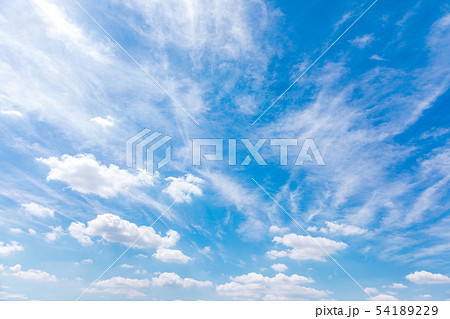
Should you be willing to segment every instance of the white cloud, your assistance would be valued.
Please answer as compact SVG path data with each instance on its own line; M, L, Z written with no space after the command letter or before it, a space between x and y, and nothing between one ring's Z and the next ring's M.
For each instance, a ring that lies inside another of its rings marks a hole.
M19 228L10 228L9 230L10 232L18 234L23 233L23 230Z
M114 126L114 118L111 116L109 115L105 117L107 118L97 117L92 118L89 120L104 128L110 127Z
M23 294L19 294L9 293L4 291L0 291L0 300L15 300L20 299L25 300L29 298Z
M33 203L21 204L21 205L27 212L33 215L41 218L50 217L54 217L54 210L32 202Z
M340 224L332 222L327 221L326 224L327 228L322 228L321 231L325 233L328 233L341 235L345 236L354 235L361 235L367 233L367 229L364 229L356 226L344 224Z
M327 256L326 251L330 254L334 254L338 251L346 248L347 244L320 237L312 237L297 235L292 233L281 237L274 237L273 241L278 244L282 244L291 248L292 249L278 251L274 250L267 252L267 256L272 259L283 257L288 257L295 260L310 260L325 261L325 257ZM320 248L318 244L320 244Z
M140 270L138 269L133 272L135 273L133 274L144 275L148 274L148 271L144 269L145 270Z
M365 292L370 295L374 295L378 293L378 289L376 288L370 287L366 287L368 288L364 288L364 292Z
M272 277L266 277L260 274L254 273L248 273L250 274L234 277L230 277L231 281L222 285L217 286L216 289L219 294L238 300L292 300L315 299L321 299L326 297L331 293L328 291L321 291L313 288L300 286L302 284L315 282L310 278L297 275L288 276L280 273Z
M145 295L142 291L150 286L151 282L147 279L136 279L126 278L118 276L119 277L113 277L109 279L100 281L94 284L93 289L91 289L87 292L94 293L106 293L116 295L124 295L126 298L131 299L142 297L145 297Z
M396 301L399 300L395 297L391 295L385 294L380 294L378 295L373 297L373 300L378 301Z
M85 246L93 243L90 237L95 237L99 236L108 242L117 242L127 246L131 245L138 237L143 236L134 245L135 248L158 248L175 246L181 236L175 231L170 229L166 234L166 236L162 236L156 233L152 227L143 226L139 226L126 220L121 219L119 216L111 214L105 214L99 215L94 219L85 224L80 222L72 222L68 229L71 236L77 239L80 244Z
M164 272L166 273L162 273L157 277L152 278L152 285L157 287L166 286L174 286L186 288L197 287L211 287L212 283L209 281L198 281L191 278L182 278L178 275L174 273L170 273Z
M405 278L410 281L416 284L449 284L450 282L450 277L447 276L442 274L437 273L433 273L425 271L417 271L415 272L407 275Z
M127 264L123 264L119 266L122 268L131 269L135 267L132 265Z
M158 248L157 250L152 256L157 259L164 262L171 263L177 263L184 264L191 260L191 258L185 255L179 250L170 249L164 248Z
M44 158L38 158L37 160L45 164L51 169L47 177L47 181L59 181L67 183L72 190L85 194L94 194L104 198L108 198L116 196L117 194L126 192L130 187L145 184L153 185L153 176L140 172L135 175L130 174L127 170L122 170L115 165L111 164L108 166L98 163L93 154L79 154L75 156L63 155L60 159L56 157Z
M93 263L93 260L91 259L85 259L80 262L83 264L89 264Z
M274 270L278 272L283 272L287 270L289 268L284 264L274 264L270 267Z
M318 227L314 226L308 226L306 230L309 232L317 232L319 230Z
M98 61L103 62L107 62L107 56L108 48L92 41L85 37L83 30L71 21L63 9L55 5L44 0L33 0L32 2L39 8L38 13L42 19L48 26L48 35L54 38L64 41L69 49L77 48L80 53L85 54Z
M4 244L4 242L0 242L0 256L7 256L15 252L24 250L23 246L18 243L14 241L10 241L10 243L8 244Z
M390 288L395 289L404 289L409 288L405 285L400 283L391 283L393 284L389 286Z
M18 263L17 265L9 267L10 272L8 273L11 275L19 278L24 280L43 281L50 282L57 281L56 277L44 271L38 270L36 269L22 270L22 266Z
M269 228L269 232L271 233L278 234L284 234L290 231L288 227L281 227L274 225L273 225Z
M120 277L113 277L109 279L105 280L99 281L94 285L95 287L104 288L145 288L149 287L151 283L150 280L146 279L137 279L125 278L118 276Z
M369 34L367 34L365 35L356 37L355 39L349 41L352 45L357 47L360 48L364 48L370 44L374 39L373 35Z
M34 235L36 234L36 231L35 230L30 228L31 229L28 229L29 234Z
M188 173L185 177L169 177L165 179L171 183L162 192L169 194L174 200L178 200L178 202L192 202L192 195L202 196L202 191L198 185L200 183L204 180L200 179L194 184L197 179L196 177Z
M419 295L418 298L425 299L432 298L432 295L428 294L421 294L423 295Z
M372 60L382 61L386 61L385 59L380 56L376 54L373 55L369 58Z
M23 116L21 112L14 110L0 110L0 114L4 115L17 117L21 117Z
M48 241L54 241L60 238L65 233L62 227L60 226L55 227L53 226L49 226L50 229L52 229L52 232L45 233L45 239Z

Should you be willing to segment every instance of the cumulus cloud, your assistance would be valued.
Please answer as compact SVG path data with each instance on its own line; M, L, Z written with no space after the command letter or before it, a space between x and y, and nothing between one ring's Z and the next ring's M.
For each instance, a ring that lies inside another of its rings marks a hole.
M370 295L374 295L378 293L378 289L376 288L370 287L366 287L368 288L364 288L364 292L365 292Z
M230 282L217 286L216 289L219 294L238 300L292 300L315 299L319 299L327 297L332 292L317 290L313 288L301 286L301 284L312 283L313 279L302 276L296 274L289 276L280 273L272 277L268 277L255 273L248 273L250 274L234 277L230 277Z
M158 248L157 250L152 256L157 259L164 262L173 263L177 263L184 264L191 260L191 258L183 254L182 251L178 250L163 248Z
M113 117L108 115L108 116L105 117L107 118L97 117L92 118L89 120L104 128L110 127L114 126L114 119Z
M196 177L190 174L185 175L187 176L181 177L169 177L165 180L170 181L169 185L162 192L169 194L174 200L178 200L180 202L192 202L192 195L202 196L202 191L198 185L198 184L202 182L203 180Z
M45 234L45 239L48 241L54 241L60 238L64 233L64 231L62 227L60 226L55 227L53 226L49 226L49 228L53 231L46 233Z
M50 217L54 217L54 210L43 206L33 202L29 203L23 204L20 205L29 213L34 216L40 217L41 218Z
M417 271L415 272L407 275L405 278L410 281L416 284L449 284L450 282L450 277L447 276L442 274L437 273L433 273L426 271Z
M140 172L135 175L131 174L126 170L119 169L116 165L111 164L108 166L100 164L92 154L79 154L75 156L65 155L60 158L55 157L45 158L38 158L37 160L47 165L51 169L47 177L47 181L60 181L68 184L72 190L85 194L94 194L104 198L109 198L125 192L131 187L146 184L153 185L153 177L147 174Z
M175 286L184 288L201 287L212 287L212 283L209 281L200 281L190 278L181 278L178 274L174 273L170 273L164 272L166 273L162 273L157 277L152 278L152 285L157 287L166 286Z
M127 264L123 264L119 266L122 268L129 269L135 268L133 267L135 266Z
M108 242L114 242L129 246L139 237L142 236L134 245L133 247L142 249L147 248L161 248L174 246L178 241L180 237L176 231L170 229L166 234L166 236L162 236L156 233L152 227L144 226L139 226L126 220L121 219L119 216L112 214L103 214L90 221L86 224L79 222L73 222L68 229L70 235L76 239L83 246L92 245L91 237L99 237Z
M395 297L391 295L385 294L379 294L371 298L376 301L396 301L399 300Z
M48 273L44 271L38 270L36 269L22 270L22 266L18 263L17 265L9 267L9 271L11 271L7 273L18 278L25 280L40 281L52 282L57 280L55 276Z
M123 295L129 299L137 298L146 296L144 292L149 286L160 287L168 286L185 288L200 287L211 287L212 283L208 281L198 281L191 278L182 278L175 273L163 273L150 279L136 279L120 277L120 276L100 281L94 284L93 288L88 291L90 293L106 293L116 295ZM148 272L142 271L138 274L145 274Z
M281 237L274 237L273 241L278 244L281 244L291 248L286 250L275 250L269 251L265 254L271 259L274 259L284 257L288 257L295 260L310 260L325 261L325 257L327 256L326 251L330 254L334 254L338 251L346 248L347 244L320 237L313 237L298 235L292 233Z
M328 221L324 223L326 223L327 228L321 228L320 232L326 233L342 235L346 236L353 235L361 235L367 233L367 229L364 229L356 226L344 224L340 224Z
M24 250L24 247L17 242L11 240L9 244L5 244L4 242L0 242L0 256L7 256L15 252Z
M147 279L136 279L126 278L118 276L119 277L113 277L105 280L99 281L92 286L94 287L87 292L94 293L106 293L116 295L123 295L127 298L130 299L142 297L146 297L142 290L150 287L151 281Z
M269 232L275 234L284 234L290 231L288 227L281 227L274 225L273 225L269 228Z
M9 230L11 233L15 233L18 234L23 233L23 230L19 228L9 228Z
M274 270L278 272L283 272L287 270L289 268L284 264L274 264L270 267Z

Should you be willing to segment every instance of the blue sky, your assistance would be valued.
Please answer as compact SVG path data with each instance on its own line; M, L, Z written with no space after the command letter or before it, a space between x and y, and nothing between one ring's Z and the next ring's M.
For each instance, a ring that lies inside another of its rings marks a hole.
M0 299L75 300L144 232L143 238L127 251L83 296L82 300L367 300L444 300L450 298L449 192L450 6L444 1L378 1L265 115L251 125L374 1L151 1L137 0L98 2L80 0L80 5L134 58L135 62L72 0L1 1L0 12ZM289 165L279 166L277 148L265 147L261 152L269 165L230 166L223 162L206 161L193 167L191 143L196 138L238 139L238 164L248 155L239 139L282 138L313 139L326 163L324 167L311 162L298 167L292 164L301 146L290 148ZM172 137L172 161L153 176L125 167L125 142L146 127ZM197 124L146 75L136 61L185 108ZM266 190L293 218L289 217L262 189ZM335 259L327 256L317 242ZM315 239L307 237L301 226ZM158 221L154 221L172 205Z

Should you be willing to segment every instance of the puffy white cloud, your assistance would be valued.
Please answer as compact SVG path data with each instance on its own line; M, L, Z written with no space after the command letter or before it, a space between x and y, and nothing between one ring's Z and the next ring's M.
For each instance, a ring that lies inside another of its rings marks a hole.
M322 228L321 231L325 233L337 234L346 236L351 235L361 235L367 233L367 229L364 229L356 226L344 224L340 224L332 222L327 221L326 224L327 228Z
M260 299L269 300L291 300L318 299L327 297L330 292L317 290L313 288L300 286L302 284L314 282L313 279L297 275L288 276L284 274L278 274L273 277L266 277L260 274L254 273L249 274L235 277L229 277L232 281L216 287L217 292L221 295L227 296L237 300L256 300Z
M33 203L22 204L21 206L29 213L33 215L41 218L50 217L54 217L54 210L32 202Z
M134 288L138 289L145 288L149 287L151 283L150 280L146 279L136 279L126 278L118 276L119 277L113 277L109 279L100 281L94 284L94 287L103 288Z
M135 266L127 264L123 264L119 266L122 268L129 269L135 268L133 267Z
M288 257L295 260L310 260L325 261L325 257L327 256L326 251L330 254L334 254L338 251L346 248L347 244L320 237L312 237L299 235L291 233L281 237L276 236L273 240L275 243L284 245L292 249L277 251L279 250L274 250L267 252L267 256L272 259L284 257Z
M270 267L274 270L278 272L283 272L287 270L289 268L284 264L274 264Z
M158 248L156 252L153 255L153 257L161 261L171 263L177 263L184 264L191 260L191 258L183 254L182 251L178 250L163 248Z
M64 231L62 227L60 226L55 227L53 226L49 226L49 228L53 231L46 233L45 234L45 239L48 241L54 241L60 238L64 233Z
M146 296L144 292L148 287L153 286L157 287L170 286L186 288L197 287L211 287L212 283L208 281L199 281L189 278L182 278L178 275L174 273L163 273L156 277L151 278L151 280L147 279L136 279L120 277L120 276L100 281L94 284L92 288L87 292L92 293L106 293L116 295L124 295L125 297L130 299L144 297ZM137 274L146 274L146 271L136 271Z
M87 292L92 293L106 293L116 295L123 295L129 299L144 297L146 296L142 291L150 286L151 282L147 279L136 279L126 278L118 276L119 277L113 277L109 279L100 281L94 284L92 288Z
M91 118L90 121L91 121L104 128L111 127L114 125L114 118L108 115L106 118L98 117Z
M405 285L400 283L391 283L393 284L389 286L390 288L397 289L404 289L409 288Z
M365 292L370 295L374 295L378 293L378 289L376 288L368 287L364 289L364 293Z
M73 222L68 229L70 235L76 239L80 244L85 246L93 243L90 237L100 237L109 242L115 242L130 246L138 237L142 236L134 245L135 248L157 248L174 246L180 238L179 234L173 230L169 230L166 234L166 236L162 236L156 233L152 227L144 226L139 226L126 220L121 219L119 216L111 214L98 215L94 220L89 221L86 225L80 222Z
M0 300L15 300L20 299L24 300L29 298L23 294L19 294L9 293L4 291L0 291Z
M203 180L196 177L190 174L185 175L187 176L181 177L169 177L165 180L170 181L169 185L162 192L169 194L174 200L178 200L180 202L192 202L192 195L202 196L202 191L198 185L198 184L202 182Z
M378 294L378 295L371 297L376 301L396 301L399 300L395 297L391 295L385 294Z
M11 240L9 244L5 244L4 242L0 242L0 256L6 256L18 251L23 251L24 249L24 247L17 242Z
M15 276L24 280L43 281L57 281L56 277L44 271L38 270L36 269L22 270L22 266L18 263L17 265L9 267L10 272L8 274Z
M275 234L283 234L289 232L289 228L287 227L281 227L274 225L273 225L269 228L269 232Z
M407 275L405 278L410 281L417 284L449 284L450 282L450 277L447 276L442 274L437 273L433 273L426 271L417 271L415 272Z
M36 233L37 232L33 229L29 228L28 231L30 235L35 235Z
M170 273L164 272L166 273L162 273L157 277L152 278L152 285L160 287L163 286L174 286L186 288L197 287L211 287L212 283L209 281L201 281L195 280L191 278L181 278L178 274L174 273Z
M135 175L131 174L126 170L119 169L116 165L111 164L108 166L100 164L92 154L79 154L75 156L63 155L60 159L56 157L44 158L38 158L37 160L47 165L51 169L47 177L47 181L59 181L67 183L72 190L85 194L94 194L104 198L109 198L125 192L131 187L146 184L153 185L153 177L147 174L140 172Z

